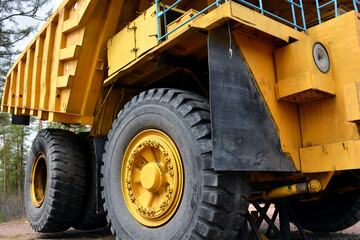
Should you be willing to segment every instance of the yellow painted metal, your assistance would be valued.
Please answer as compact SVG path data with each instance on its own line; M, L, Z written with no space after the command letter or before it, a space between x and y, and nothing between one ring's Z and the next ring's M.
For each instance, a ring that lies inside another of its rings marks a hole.
M128 90L142 79L142 83L152 81L148 76L160 69L164 71L155 76L157 80L179 69L175 68L167 69L154 67L158 57L163 51L182 52L179 55L198 60L198 49L206 46L206 39L199 45L195 45L192 35L204 39L203 30L210 30L230 20L232 30L259 88L278 130L283 152L292 159L297 171L312 172L320 172L359 168L354 151L358 151L359 132L356 122L360 118L358 88L360 69L357 64L360 60L360 15L355 12L350 12L307 30L308 34L296 30L232 1L225 2L219 7L215 7L192 21L176 35L158 45L156 38L156 20L154 9L148 1L141 1L135 5L133 1L115 0L100 1L96 0L65 0L19 57L7 77L2 103L2 110L11 113L37 116L41 119L69 123L94 124L92 134L97 136L106 135L117 112L136 92ZM331 71L326 74L320 73L312 60L310 48L315 41L323 42L331 56ZM209 1L191 1L184 9L193 9L205 5ZM319 151L323 146L331 148L337 155L336 159ZM118 85L109 92L110 84L117 80L123 84L124 89L117 89ZM127 25L135 30L118 39L116 33L129 30ZM350 146L349 150L339 150L344 142ZM296 95L295 103L283 101ZM309 97L314 99L314 94L318 100L307 102ZM206 51L202 51L202 59L206 58ZM106 45L114 42L109 47L107 57ZM289 45L277 51L278 46ZM111 77L105 71L108 66ZM336 97L322 98L331 95Z
M33 205L37 208L39 208L42 204L44 200L47 186L47 169L46 158L44 153L39 153L35 159L32 168L31 179L30 188L30 192Z
M293 161L297 170L301 170L299 155L299 150L301 147L301 141L298 110L298 105L293 103L282 101L278 101L275 94L276 74L275 64L273 55L275 50L275 47L262 41L240 34L242 33L234 32L235 38L249 66L264 99L276 125L277 126L283 152L289 155Z
M324 172L314 173L310 173L306 174L306 178L309 179L314 179L318 180L321 184L321 190L325 190L330 181L334 175L335 173L335 171L332 171L328 172Z
M254 11L237 3L233 1L228 1L202 17L194 19L193 24L190 26L197 28L207 29L209 30L215 27L220 23L225 22L231 19L244 25L258 30L265 33L283 40L289 42L290 38L294 39L299 40L306 38L306 34L304 32L300 32L292 28L278 22L272 19Z
M141 13L142 14L130 23L122 30L113 37L109 39L107 44L108 48L108 74L111 75L140 56L144 53L158 44L157 35L156 5L153 5L152 7Z
M134 22L136 27L135 34L135 41L136 57L138 58L150 49L154 47L158 44L157 33L157 24L156 9L156 5L154 4L153 6L146 10L137 18L136 18Z
M230 19L240 23L245 26L247 26L288 42L292 39L299 40L306 38L307 36L304 32L300 32L294 29L276 21L251 10L237 3L229 1L214 9L210 12L195 19L188 25L187 32L191 32L197 29L210 30L219 26L219 24L227 22ZM179 36L175 38L170 37L169 40L163 42L154 48L141 58L140 58L123 68L121 72L114 74L107 78L104 82L107 85L114 81L125 71L136 68L136 65L142 63L142 60L148 60L153 58L151 54L158 54L159 52L167 50L182 40Z
M306 173L324 172L333 171L343 170L358 169L360 168L360 158L359 154L360 150L360 140L351 141L328 144L323 144L323 145L301 148L300 153L302 167L302 171Z
M132 4L123 0L110 0L106 1L90 0L79 0L75 1L65 0L26 48L14 65L7 78L2 105L2 109L11 113L34 115L41 119L69 123L93 124L98 126L97 133L106 134L106 129L110 128L114 114L100 114L99 116L106 119L94 119L94 112L95 106L101 106L103 100L99 90L106 74L107 58L106 45L109 38L125 27L124 23L133 21L137 28L135 32L136 36L134 49L139 61L152 59L154 51L158 53L167 49L180 40L176 37L157 46L156 33L156 19L153 7L147 10L149 3L141 3L142 8L139 16L132 11L126 11ZM217 26L217 24L232 19L259 30L266 32L286 41L290 39L303 39L306 35L282 24L252 11L233 2L228 2L217 8L213 8L206 14L200 16L192 22L190 30L199 29L210 29ZM192 8L200 10L207 5L207 1L192 3ZM119 62L127 56L118 53L114 61ZM135 64L127 64L132 61L128 59L123 62L132 68ZM121 50L130 44L126 40L121 46ZM117 69L110 64L109 74ZM117 73L108 82L116 79ZM97 124L99 120L107 125Z
M189 10L177 19L171 23L167 25L167 32L170 32L182 24L189 19L199 13L198 12L197 10L191 9ZM179 28L175 31L171 33L168 37L168 39L174 38L181 34L182 33L187 30L192 23L192 21L191 21ZM203 13L202 15L204 15Z
M315 63L313 53L313 46L317 41L310 37L306 38L276 50L275 53L277 80L276 88L277 98L298 103L304 103L321 99L325 97L334 96L335 94L335 88L331 65L329 72L323 73L318 69ZM327 48L327 52L330 53L329 48L322 44Z
M175 214L181 200L183 189L183 169L181 157L175 144L170 137L163 132L153 129L149 129L141 132L132 139L127 148L123 158L121 181L122 190L127 207L134 218L142 224L149 227L157 227L167 222Z
M107 38L115 33L117 25L113 23L118 21L120 14L117 8L121 8L124 0L111 0L107 1L89 0L65 0L44 25L40 31L24 50L15 63L8 75L2 103L2 110L11 113L17 114L34 115L41 119L68 123L91 124L93 120L94 109L96 104L105 71L104 63L106 59L106 44Z
M308 30L309 36L329 46L331 54L336 96L335 98L328 98L313 102L299 105L302 140L304 148L301 151L303 171L308 172L339 170L353 168L359 165L354 161L357 161L356 152L352 153L350 149L345 151L340 150L344 155L339 154L335 157L330 155L322 154L322 146L329 147L334 143L338 150L342 149L342 143L345 142L354 147L353 150L358 152L356 141L352 142L352 140L360 140L359 132L356 124L347 120L344 86L349 83L356 82L360 82L360 70L359 66L360 58L360 15L353 11L314 27ZM313 151L315 155L311 156L309 151ZM316 146L315 149L306 147Z
M261 39L256 39L247 36L235 31L234 33L237 41L256 79L271 113L278 128L283 152L293 159L297 170L301 170L299 155L299 150L301 146L301 141L298 110L298 105L281 101L277 101L275 93L276 75L274 59L273 55L276 48L272 44L268 44ZM280 23L252 11L233 2L227 2L207 14L195 19L191 22L189 32L193 29L205 29L210 30L215 27L220 23L233 19L245 25L253 27L261 31L270 31L266 34L271 34L280 39L287 41L291 38L300 40L306 38L306 34L297 31ZM140 58L126 66L121 70L124 72L136 68L136 66L142 64L152 58L152 56L170 47L167 46L174 46L181 36L186 36L182 34L175 38L171 38L149 51L148 55L144 55L144 59ZM105 82L107 85L119 77L122 73L120 72L109 77ZM249 17L249 21L244 20Z
M128 26L123 29L112 38L109 39L107 44L108 52L107 57L108 55L108 74L111 75L121 68L135 59L136 59L136 51L134 51L135 47L135 26L134 22L128 24Z
M346 117L347 121L353 122L357 122L360 121L360 82L350 82L352 83L345 84L344 87L344 96L346 113Z
M294 195L302 194L307 193L315 193L319 192L322 188L321 184L318 180L314 179L310 180L312 181L301 183L299 183L287 186L280 187L272 190L268 192L264 191L262 193L262 197L264 200L268 200L286 197Z

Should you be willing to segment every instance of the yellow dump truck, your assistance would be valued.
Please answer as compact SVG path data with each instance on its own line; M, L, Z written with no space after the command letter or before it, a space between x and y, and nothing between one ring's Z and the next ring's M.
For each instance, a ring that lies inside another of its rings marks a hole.
M12 114L14 123L26 123L30 116L61 123L91 125L91 133L76 135L69 131L49 129L40 131L33 143L26 168L25 202L28 218L33 229L40 232L62 231L72 226L79 229L92 229L108 224L119 239L241 239L264 238L265 234L258 231L260 223L265 220L275 234L289 240L288 222L294 222L305 237L304 229L316 232L333 232L347 228L360 220L360 17L358 0L248 0L154 0L64 0L19 57L7 76L1 110ZM271 202L278 206L272 219L265 214ZM249 203L253 204L260 214L257 219L248 212ZM272 222L280 214L280 231Z

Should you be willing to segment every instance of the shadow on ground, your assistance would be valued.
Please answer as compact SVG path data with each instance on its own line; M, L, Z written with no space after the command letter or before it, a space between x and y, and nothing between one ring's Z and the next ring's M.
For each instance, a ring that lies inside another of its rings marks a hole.
M99 229L90 231L81 231L73 229L68 230L64 232L47 234L43 233L44 234L39 234L36 239L65 239L69 240L82 239L92 240L93 239L98 239L111 240L115 239L115 236L112 236L111 231L107 228L103 228Z
M36 239L57 239L76 240L83 239L92 240L96 239L111 240L115 240L115 236L113 236L108 228L97 229L99 230L87 231L82 231L71 229L65 232L48 234L39 234ZM359 240L360 236L357 234L335 233L329 234L314 233L310 232L306 232L309 239L314 240ZM301 240L303 239L299 232L291 232L291 240ZM271 240L279 239L280 238L272 237Z

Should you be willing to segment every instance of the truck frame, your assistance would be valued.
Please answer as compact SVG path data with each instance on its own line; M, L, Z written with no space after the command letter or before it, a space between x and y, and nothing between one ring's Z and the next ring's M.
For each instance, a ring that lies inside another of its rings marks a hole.
M120 239L245 239L262 238L258 228L270 203L276 203L284 226L293 221L304 236L303 228L317 232L332 232L344 229L356 223L360 215L360 130L360 26L359 1L285 0L281 1L259 0L196 0L158 0L154 2L147 0L64 0L21 54L7 76L1 109L13 115L13 123L22 124L35 115L38 119L71 124L91 125L91 133L78 135L62 130L42 129L33 142L26 169L25 202L28 218L34 230L42 232L62 231L72 226L79 229L92 229L109 224L113 233ZM248 213L249 202L261 212L261 220L255 223ZM290 239L287 227L274 232ZM248 221L253 231L248 234ZM265 203L263 211L258 203Z

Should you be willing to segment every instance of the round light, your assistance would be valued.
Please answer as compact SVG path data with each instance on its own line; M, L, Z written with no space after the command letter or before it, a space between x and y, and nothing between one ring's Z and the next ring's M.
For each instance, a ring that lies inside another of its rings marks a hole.
M313 56L315 63L319 70L323 73L327 73L330 69L330 59L328 53L326 49L321 43L318 42L314 44L313 49Z

